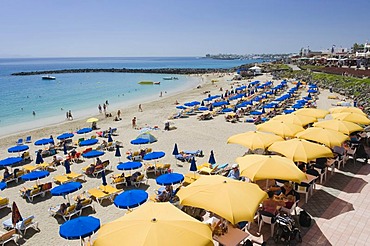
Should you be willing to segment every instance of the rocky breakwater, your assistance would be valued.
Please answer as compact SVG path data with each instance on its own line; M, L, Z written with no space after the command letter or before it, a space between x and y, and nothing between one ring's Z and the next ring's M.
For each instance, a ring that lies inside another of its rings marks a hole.
M368 115L370 115L370 83L355 83L357 84L351 83L349 87L346 83L345 78L345 76L342 83L342 81L334 80L319 80L317 81L317 85L321 88L329 89L331 87L333 90L335 92L357 101L357 106L362 107L364 112ZM350 83L348 80L347 83Z
M182 75L195 74L218 73L227 73L235 71L235 68L227 69L212 69L208 68L206 69L198 68L200 69L192 68L169 68L147 69L133 69L121 68L99 69L94 69L87 68L83 69L70 69L54 70L40 71L20 72L14 73L10 75L17 76L42 75L47 74L52 74L75 73L100 73L104 72L111 73L145 73L168 74L177 74Z

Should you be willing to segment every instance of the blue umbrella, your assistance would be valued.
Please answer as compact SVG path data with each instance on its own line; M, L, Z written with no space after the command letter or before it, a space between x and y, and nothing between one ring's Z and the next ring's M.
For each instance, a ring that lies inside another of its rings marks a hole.
M213 105L211 104L209 108L209 111L213 111Z
M64 162L64 166L66 170L66 174L70 174L71 172L70 168L70 164L68 160L65 160Z
M140 138L136 138L136 139L130 141L131 144L135 145L148 144L150 142L149 139Z
M77 132L77 134L83 134L88 133L92 131L92 128L81 128L83 129L79 129Z
M6 182L0 182L0 190L4 190L7 186Z
M54 196L64 196L74 192L82 188L82 184L79 182L68 182L70 183L63 184L53 188L51 191L51 194Z
M233 109L229 108L226 108L222 109L223 114L224 113L229 112L233 112Z
M173 155L178 155L179 153L177 143L175 143L174 148L172 154Z
M119 165L117 165L117 169L120 170L134 170L142 167L142 163L140 162L126 162L122 163L119 163Z
M58 140L64 140L70 138L71 138L75 135L72 133L64 133L58 136L57 137Z
M44 161L41 155L41 153L39 150L37 153L36 160L36 164L40 164L45 162Z
M143 160L152 160L161 158L165 156L165 152L159 151L157 152L152 152L145 155L144 154Z
M216 102L212 104L214 107L218 107L230 104L226 101L219 101L221 102Z
M35 171L31 172L27 174L21 176L21 179L27 181L31 181L41 179L46 177L49 176L50 173L47 171Z
M294 104L292 107L292 108L297 109L303 108L304 107L300 104Z
M98 141L98 139L86 139L88 140L81 141L79 144L79 146L88 146L96 144Z
M180 105L175 107L178 109L179 109L183 110L188 108L182 105Z
M193 102L186 102L188 103L184 103L184 106L190 107L195 106Z
M69 240L74 239L78 239L87 237L91 235L95 232L100 228L100 220L91 216L80 216L80 217L73 219L70 220L61 225L59 231L59 235L64 238Z
M146 202L148 198L148 193L142 190L140 190L134 189L136 190L131 190L123 192L114 199L114 203L118 208L129 209L137 207Z
M65 142L63 145L63 149L64 155L67 155L67 147Z
M204 111L208 110L208 107L202 106L203 107L199 107L198 110L200 111Z
M197 170L196 162L194 156L191 161L190 167L190 171L196 172Z
M93 150L86 153L84 153L81 155L85 158L93 158L98 157L104 155L104 152L102 151Z
M105 186L107 185L106 176L105 171L104 169L101 173L102 181L102 185Z
M319 91L311 89L306 92L310 93L317 93Z
M53 139L49 138L43 138L45 139L40 139L34 142L36 143L33 144L38 145L44 145L49 144L53 142Z
M120 150L118 146L116 146L115 157L121 157L121 155Z
M178 173L166 173L168 174L163 174L156 178L156 183L159 185L171 185L180 183L184 180L184 176L182 174Z
M1 160L0 161L0 167L3 167L8 166L22 162L24 160L20 157L8 157L8 158Z
M201 103L201 106L204 106L205 105L203 100Z
M208 163L213 164L215 164L216 163L213 151L212 149L211 152Z
M20 152L28 150L30 148L26 145L20 145L18 146L14 146L9 148L8 151L10 153Z
M108 142L113 142L113 139L111 134L108 134Z
M254 111L250 112L250 115L262 115L262 112L260 111Z

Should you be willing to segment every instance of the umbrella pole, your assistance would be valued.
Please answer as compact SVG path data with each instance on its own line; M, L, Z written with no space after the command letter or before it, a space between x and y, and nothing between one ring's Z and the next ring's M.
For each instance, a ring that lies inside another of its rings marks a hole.
M268 189L268 181L270 180L266 179L266 189Z

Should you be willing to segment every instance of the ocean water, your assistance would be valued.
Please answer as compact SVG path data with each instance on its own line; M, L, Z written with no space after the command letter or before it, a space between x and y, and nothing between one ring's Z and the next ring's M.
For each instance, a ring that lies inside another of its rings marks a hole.
M205 59L193 57L149 58L28 58L0 59L0 126L2 135L13 133L22 130L26 130L64 121L66 111L71 110L75 118L85 117L97 113L97 106L108 100L110 109L118 108L123 105L128 106L159 98L160 92L164 95L179 92L187 88L194 87L199 83L199 78L190 76L165 74L117 73L89 73L55 74L56 80L41 80L42 75L24 76L11 76L12 73L24 71L32 71L89 68L227 68L258 61L252 60L221 60ZM141 85L137 83L142 80L161 81L160 85ZM179 80L163 80L163 77L176 76ZM32 115L35 110L36 116Z

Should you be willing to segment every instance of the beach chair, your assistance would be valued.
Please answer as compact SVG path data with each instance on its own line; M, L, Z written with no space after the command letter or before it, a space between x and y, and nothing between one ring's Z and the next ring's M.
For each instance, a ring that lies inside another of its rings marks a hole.
M16 233L16 229L13 229L7 232L0 232L0 243L1 245L5 245L7 242L14 241L18 246L18 241L20 237L21 236Z
M29 151L27 151L22 154L23 162L33 161L32 160L31 156L29 152Z
M126 177L122 177L121 175L115 176L112 175L111 177L112 179L111 184L116 185L116 186L119 185L123 184L123 185L127 186L128 184L126 180Z
M108 193L106 193L101 190L97 188L93 188L87 191L90 196L95 198L98 203L101 204L102 201L106 199L110 199L108 200L112 201L111 195Z
M72 219L70 218L77 214L80 214L80 211L78 210L76 210L76 204L72 204L68 207L67 208L62 216L65 221Z
M165 164L157 163L155 166L156 171L160 173L160 174L164 174L168 172L169 172L169 170L171 166L171 164Z
M141 175L137 177L136 181L130 181L132 182L132 186L133 185L136 187L140 187L140 185L146 183L147 181L146 177L145 179L145 174L141 174Z
M22 138L18 139L19 140L15 143L18 145L23 145L23 139Z
M32 228L39 231L38 224L38 222L34 221L34 216L32 215L22 221L18 222L15 227L18 231L20 231L22 235L25 235L26 231L31 228Z
M118 189L112 186L108 185L104 186L105 185L101 185L100 184L99 189L105 193L107 193L111 196L110 199L113 202L115 196L122 191L123 191L122 189Z
M85 140L84 138L79 138L78 140L74 142L74 145L79 146L79 143Z
M111 151L115 150L114 145L113 147L113 142L109 142L105 148L107 151Z
M45 197L45 194L50 191L52 187L52 183L50 182L49 182L36 187L33 187L24 191L23 190L19 191L21 192L21 196L28 199L31 202L33 202L34 197L38 196Z
M214 165L213 165L210 167L203 167L199 170L197 171L201 174L205 174L209 175L216 174L217 168L218 170L218 165L216 164Z
M32 141L31 140L31 136L27 136L25 142L26 143L31 143Z
M85 181L86 180L84 175L82 174L80 174L72 172L68 174L54 176L53 179L55 183L64 184L69 182L73 182L78 180L80 179Z
M90 198L85 198L81 203L82 206L80 210L80 214L79 215L83 214L82 213L82 210L86 208L91 207L93 211L95 211L95 207L93 206L92 199Z
M9 207L10 209L9 203L9 199L7 198L0 197L0 209L6 208Z

